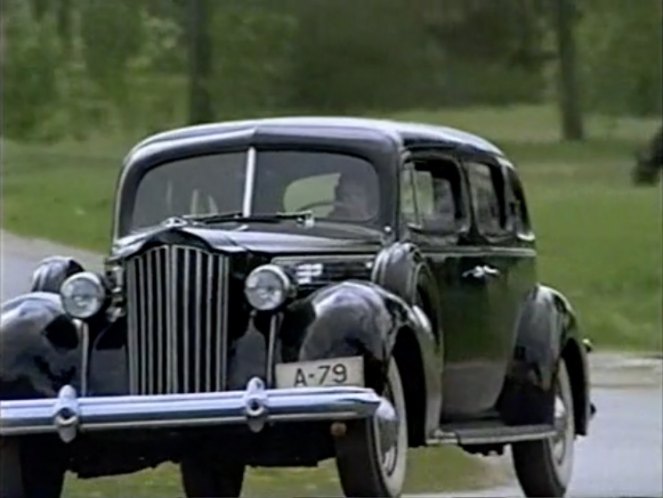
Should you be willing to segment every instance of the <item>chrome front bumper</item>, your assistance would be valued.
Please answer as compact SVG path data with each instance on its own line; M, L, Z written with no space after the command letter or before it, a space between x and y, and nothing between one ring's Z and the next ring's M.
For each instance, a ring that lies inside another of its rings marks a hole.
M71 442L79 432L143 429L148 428L179 428L246 424L253 432L259 432L267 422L334 421L375 417L386 422L397 420L394 408L388 400L377 395L372 389L355 387L338 387L266 389L261 379L253 378L248 382L246 390L214 393L91 397L78 398L72 386L65 386L60 390L57 398L7 401L0 401L0 436L17 436L30 434L57 433L64 442Z

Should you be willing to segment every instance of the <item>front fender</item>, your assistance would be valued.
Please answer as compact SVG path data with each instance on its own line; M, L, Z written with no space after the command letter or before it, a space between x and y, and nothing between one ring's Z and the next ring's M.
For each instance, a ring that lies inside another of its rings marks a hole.
M52 256L42 260L33 272L31 282L31 291L36 292L44 292L59 293L62 283L71 275L84 271L83 266L73 258L60 256Z
M588 377L586 355L579 333L575 313L568 300L558 291L547 286L539 285L532 291L523 305L517 324L515 345L500 398L498 407L503 418L510 424L529 424L552 423L554 396L553 388L559 360L563 358L568 362L572 360L573 365L568 365L574 389L574 400L578 405L576 411L577 431L582 434L586 423L586 418L582 416L582 412L589 412ZM572 348L579 356L569 360L566 355Z
M33 292L19 296L2 304L0 323L0 350L2 354L0 365L0 399L18 399L48 397L53 397L63 385L70 384L80 393L82 349L79 330L76 324L64 313L59 295L46 292Z
M440 377L435 375L437 343L430 324L422 313L399 297L374 283L362 281L348 281L323 288L291 306L285 315L280 336L282 341L282 361L304 361L338 357L362 355L365 361L366 385L381 393L388 362L398 340L406 335L415 339L417 359L422 367L421 378L426 396L426 426L437 426L439 416L440 394ZM404 371L403 375L413 374Z

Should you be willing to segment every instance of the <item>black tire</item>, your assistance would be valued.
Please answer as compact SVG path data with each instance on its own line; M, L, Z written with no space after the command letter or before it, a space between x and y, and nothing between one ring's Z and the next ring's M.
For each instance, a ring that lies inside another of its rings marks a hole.
M58 451L59 442L41 438L13 438L0 439L0 497L5 498L57 498L61 496L66 468L66 459L60 450Z
M572 389L569 376L564 361L560 361L555 387L555 423L560 429L558 435L545 440L516 443L512 444L512 455L516 474L520 484L526 496L531 497L562 497L566 492L570 481L573 462L575 431Z
M380 447L380 430L375 420L358 421L348 425L346 434L336 439L336 463L342 488L346 496L397 497L402 493L407 464L408 437L407 430L407 418L403 388L396 362L392 358L388 369L386 393L393 404L399 419L397 430L396 444L387 453L392 456L384 457Z
M180 464L181 477L184 493L187 498L232 497L239 497L241 493L245 470L245 464L237 462L217 462L201 457L185 457Z

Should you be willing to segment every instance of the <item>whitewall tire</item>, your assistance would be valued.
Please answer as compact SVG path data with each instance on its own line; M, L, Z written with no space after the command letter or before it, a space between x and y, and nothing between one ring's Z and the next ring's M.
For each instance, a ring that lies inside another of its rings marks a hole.
M336 439L336 462L342 487L346 496L365 496L396 497L401 495L406 475L408 441L406 408L403 387L396 362L392 358L388 368L385 389L382 395L392 403L397 418L394 423L381 423L375 418L364 421L358 421L348 424L346 434Z
M564 361L560 361L555 386L554 421L557 428L557 434L549 439L512 444L512 452L515 471L521 486L526 496L531 497L559 497L564 496L570 483L573 465L575 432L573 396L570 378Z

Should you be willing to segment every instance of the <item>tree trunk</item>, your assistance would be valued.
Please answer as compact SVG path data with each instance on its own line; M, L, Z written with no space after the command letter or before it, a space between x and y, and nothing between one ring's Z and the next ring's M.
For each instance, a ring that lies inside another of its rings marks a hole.
M210 84L212 64L211 55L211 42L209 30L211 11L211 3L207 0L191 0L188 2L189 12L189 83L190 87L189 122L195 124L212 121L213 117L210 90Z
M41 21L48 10L48 0L32 0L31 3L32 14L35 20Z
M562 135L565 140L584 140L584 129L579 95L576 54L576 48L574 34L574 25L577 12L574 0L554 0L555 10L555 22L558 54L559 60L559 84L558 97L562 123Z
M72 45L72 33L71 35L72 28L71 23L72 7L71 0L59 0L57 8L57 29L64 53L68 55L71 51Z

